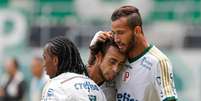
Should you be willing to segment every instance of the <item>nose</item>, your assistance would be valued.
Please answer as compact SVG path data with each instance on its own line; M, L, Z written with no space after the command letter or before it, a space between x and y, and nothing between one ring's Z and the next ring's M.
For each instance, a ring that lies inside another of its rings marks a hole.
M114 41L118 43L119 41L120 43L120 40L118 34L116 34L112 37L114 37Z
M118 66L116 65L114 65L112 70L113 70L114 73L117 73L118 71Z
M46 66L46 64L43 60L42 67L45 68Z

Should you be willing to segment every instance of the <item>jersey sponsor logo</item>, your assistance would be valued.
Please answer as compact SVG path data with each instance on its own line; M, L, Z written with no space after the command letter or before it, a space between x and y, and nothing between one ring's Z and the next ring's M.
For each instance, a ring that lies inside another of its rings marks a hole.
M90 91L93 90L99 91L99 89L97 85L93 84L88 81L86 81L82 83L75 83L74 85L75 89L80 90L84 89L88 90L89 93Z
M118 93L117 96L117 101L140 101L136 99L134 99L134 98L129 95L131 94L125 93Z
M146 68L146 69L151 70L151 68L153 64L145 57L144 57L141 62L141 65Z
M129 80L130 76L130 74L127 70L125 73L124 71L123 77L123 81L125 81L125 82Z
M96 101L97 100L95 95L88 95L90 101Z

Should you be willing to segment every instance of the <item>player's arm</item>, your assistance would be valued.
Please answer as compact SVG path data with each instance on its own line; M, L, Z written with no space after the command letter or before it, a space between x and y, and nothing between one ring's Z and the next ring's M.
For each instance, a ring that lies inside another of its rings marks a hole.
M167 59L161 59L157 65L157 68L155 72L156 76L155 74L155 80L156 88L160 97L161 101L176 101L177 99L177 95L174 83L173 77L172 66L169 60Z

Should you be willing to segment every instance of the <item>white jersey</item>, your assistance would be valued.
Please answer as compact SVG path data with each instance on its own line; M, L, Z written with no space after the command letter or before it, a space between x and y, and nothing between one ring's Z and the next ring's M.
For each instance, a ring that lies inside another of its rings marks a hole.
M144 53L137 57L132 59L127 59L130 61L129 62L121 72L118 76L116 80L117 94L116 101L168 101L172 99L177 99L177 96L174 84L173 77L172 66L168 58L159 50L154 46L150 45L147 49L145 49Z
M86 76L73 73L63 73L58 76L48 81L43 90L42 97L41 101L106 101L105 96L101 89L100 90L99 86Z
M116 99L116 95L117 91L115 87L115 81L113 80L111 81L105 81L100 87L103 91L107 100L108 101L115 101Z

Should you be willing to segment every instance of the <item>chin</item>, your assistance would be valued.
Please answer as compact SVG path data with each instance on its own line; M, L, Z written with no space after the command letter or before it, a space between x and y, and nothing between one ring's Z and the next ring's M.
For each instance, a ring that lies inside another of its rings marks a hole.
M124 53L128 50L125 48L121 48L120 51Z
M112 79L109 78L105 81L110 81L114 79Z
M113 80L115 78L113 77L108 77L108 81Z
M50 77L48 78L53 78L54 76L50 73L46 72L46 74Z
M54 75L49 75L49 76L51 79L55 77Z

